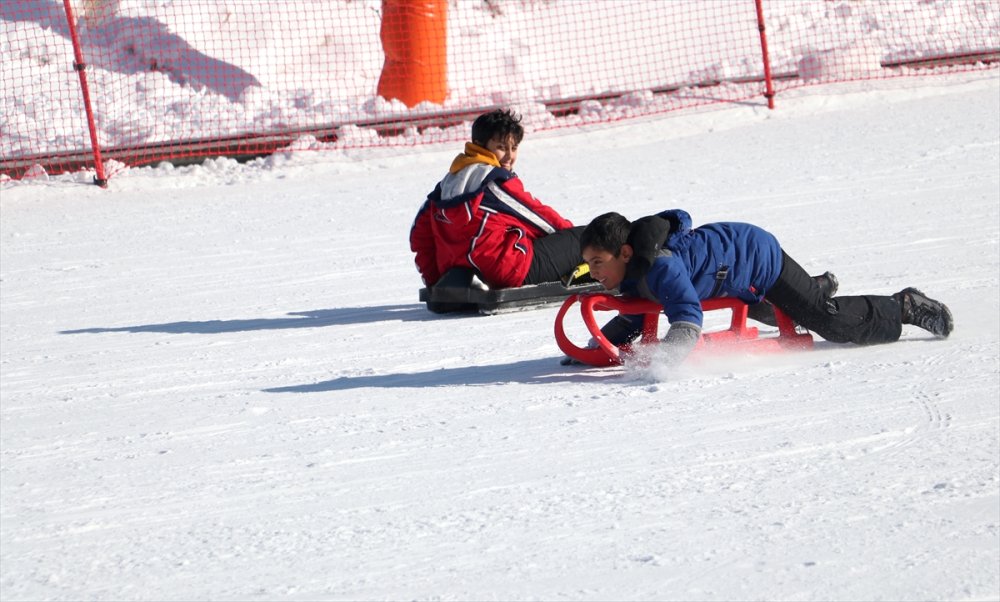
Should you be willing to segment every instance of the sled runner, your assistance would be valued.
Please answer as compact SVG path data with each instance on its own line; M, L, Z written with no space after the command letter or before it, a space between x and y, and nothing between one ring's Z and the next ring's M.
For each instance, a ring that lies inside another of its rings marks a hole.
M434 313L475 312L487 315L504 312L531 309L556 304L573 295L604 290L601 285L585 276L586 272L580 269L569 275L561 282L553 282L509 288L491 289L476 278L474 271L468 268L452 268L433 286L420 289L419 300L426 303L428 310Z
M663 306L648 300L599 293L581 295L575 294L566 298L556 317L555 326L555 336L560 350L568 356L584 364L595 366L621 365L623 358L634 352L631 345L615 346L603 335L594 315L594 311L617 311L621 314L644 314L643 330L637 344L649 345L658 343L657 327ZM779 333L777 337L758 337L758 328L747 326L748 305L735 298L710 298L702 301L702 311L732 310L732 317L729 328L720 331L703 333L696 349L708 350L712 349L745 350L750 353L777 352L788 350L813 348L813 337L807 332L799 333L792 319L775 307L775 312ZM571 342L565 333L563 322L569 308L578 302L581 314L588 331L597 343L596 347L580 347Z

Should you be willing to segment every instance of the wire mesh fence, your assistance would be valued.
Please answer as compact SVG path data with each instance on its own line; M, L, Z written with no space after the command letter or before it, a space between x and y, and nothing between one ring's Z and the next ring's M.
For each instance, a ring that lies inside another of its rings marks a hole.
M102 0L6 0L0 4L0 108L0 172L10 177L94 168L102 179L127 166L217 156L252 157L283 149L332 149L414 145L465 139L470 118L494 106L515 106L533 131L654 114L701 104L749 100L764 103L792 87L828 82L896 77L919 73L994 68L1000 46L1000 5L991 0L672 0Z

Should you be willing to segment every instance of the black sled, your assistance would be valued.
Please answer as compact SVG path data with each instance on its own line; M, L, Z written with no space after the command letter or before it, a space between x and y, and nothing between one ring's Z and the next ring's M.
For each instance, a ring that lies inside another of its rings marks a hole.
M452 313L478 313L486 315L531 309L562 303L569 295L594 292L606 292L601 284L590 279L588 274L581 277L576 271L562 282L552 282L508 288L491 289L478 279L470 268L455 267L447 271L435 285L420 289L419 300L425 303L429 311L439 314Z

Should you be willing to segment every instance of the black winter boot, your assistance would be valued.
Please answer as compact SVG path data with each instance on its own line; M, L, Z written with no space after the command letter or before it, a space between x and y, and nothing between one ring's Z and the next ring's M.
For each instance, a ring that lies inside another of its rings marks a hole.
M839 282L836 276L828 271L823 274L818 276L814 276L814 278L821 289L823 289L828 297L835 297L839 289Z
M748 318L752 319L772 327L777 327L777 322L774 313L774 309L772 305L765 301L761 301L763 302L748 306ZM828 271L821 275L813 277L816 282L824 291L828 297L834 297L838 291L839 285L839 281L833 273Z
M942 338L947 338L953 328L953 318L951 312L944 304L930 298L915 288L909 287L891 296L901 305L902 324L910 324L918 326Z

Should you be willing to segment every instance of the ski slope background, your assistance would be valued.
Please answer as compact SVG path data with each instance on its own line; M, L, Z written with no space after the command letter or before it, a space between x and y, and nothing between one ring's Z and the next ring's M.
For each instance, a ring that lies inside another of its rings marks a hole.
M12 600L618 599L641 600L997 600L1000 593L1000 76L995 71L816 87L781 95L775 112L755 103L724 105L639 121L528 135L516 167L530 191L580 224L609 209L634 218L673 206L689 210L695 221L743 220L766 226L807 270L836 272L843 293L889 293L914 285L951 306L957 329L947 341L908 326L897 344L866 348L819 342L812 352L773 356L704 358L681 367L562 368L552 331L556 307L492 316L432 316L417 300L419 280L406 242L413 215L461 146L278 155L243 165L221 158L196 167L133 169L116 176L105 191L73 176L4 183L0 193L0 370L0 598Z

